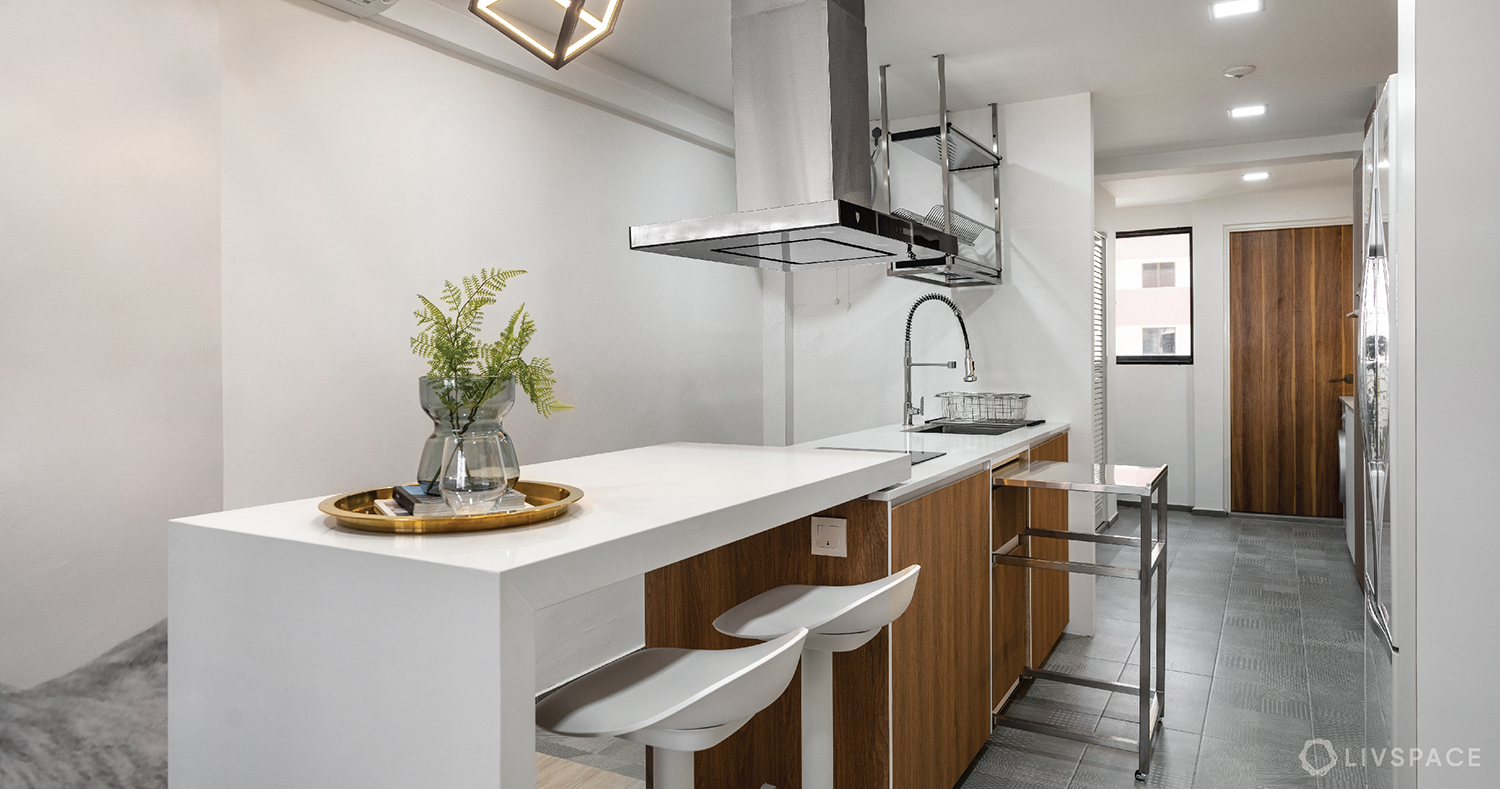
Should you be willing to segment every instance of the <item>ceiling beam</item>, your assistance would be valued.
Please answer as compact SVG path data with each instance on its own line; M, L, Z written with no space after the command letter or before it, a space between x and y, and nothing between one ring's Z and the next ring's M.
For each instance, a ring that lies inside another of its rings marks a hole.
M596 54L556 71L471 14L460 12L431 0L405 0L377 15L362 19L364 23L378 25L442 50L474 64L590 106L625 118L726 155L733 156L734 135L732 114Z
M1265 166L1357 157L1363 146L1363 133L1354 133L1217 147L1095 159L1095 176L1114 180L1207 172L1247 166Z

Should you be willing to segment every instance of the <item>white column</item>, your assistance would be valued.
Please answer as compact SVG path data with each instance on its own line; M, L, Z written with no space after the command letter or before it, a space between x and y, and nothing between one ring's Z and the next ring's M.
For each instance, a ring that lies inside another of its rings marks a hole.
M791 274L774 271L761 270L763 348L762 353L763 407L763 445L768 446L787 446L794 443L794 347L793 282Z
M804 648L801 665L802 717L802 789L832 789L834 776L833 683L832 652Z
M173 786L321 789L332 786L390 789L424 786L532 788L534 784L533 702L527 684L534 672L525 661L527 616L493 573L174 523L168 529L169 644L169 780ZM516 633L502 654L501 621ZM417 544L423 537L385 537Z
M680 751L659 747L652 748L653 783L654 789L694 789L694 752Z
M501 787L505 789L536 789L535 759L536 627L535 610L510 583L502 579L499 584L500 610L500 633L498 678L499 688Z

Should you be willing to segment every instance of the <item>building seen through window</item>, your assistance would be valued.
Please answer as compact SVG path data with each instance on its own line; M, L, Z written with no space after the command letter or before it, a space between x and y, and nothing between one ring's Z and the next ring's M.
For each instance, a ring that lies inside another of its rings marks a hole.
M1175 355L1176 342L1175 327L1153 327L1142 329L1142 346L1143 354L1150 355Z
M1161 262L1149 262L1141 265L1141 288L1175 287L1175 261L1163 261Z
M1115 300L1114 321L1116 361L1123 364L1162 363L1192 363L1192 237L1190 228L1169 229L1122 232L1117 234L1115 262Z

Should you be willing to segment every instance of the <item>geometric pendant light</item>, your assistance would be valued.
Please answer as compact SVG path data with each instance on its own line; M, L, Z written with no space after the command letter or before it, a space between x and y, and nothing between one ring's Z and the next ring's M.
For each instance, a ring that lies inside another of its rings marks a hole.
M471 0L470 8L471 12L530 51L557 70L605 37L613 30L622 0L599 0L607 4L601 17L597 17L583 8L585 0L552 0L565 10L555 47L550 48L533 38L494 7L504 4L505 0ZM584 29L582 36L575 38L581 22Z

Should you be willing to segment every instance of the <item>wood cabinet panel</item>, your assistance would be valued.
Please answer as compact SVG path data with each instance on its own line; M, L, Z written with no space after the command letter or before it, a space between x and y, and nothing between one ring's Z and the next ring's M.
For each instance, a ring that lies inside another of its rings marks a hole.
M992 490L992 525L991 544L992 550L998 550L1025 528L1029 518L1027 497L1024 489L999 487ZM995 469L994 473L1019 466L1025 462L1025 456Z
M1026 627L1024 587L1024 570L1018 567L997 565L992 568L993 600L992 611L993 671L991 708L996 707L1020 678L1025 663ZM1021 488L1001 487L992 491L992 512L993 524L992 547L996 551L1023 529L1029 517L1027 491Z
M719 634L711 622L726 610L760 593L785 584L858 584L888 576L889 505L860 499L818 514L848 519L848 558L816 556L810 554L810 519L801 519L646 574L646 645L706 649L727 649L755 643ZM889 785L888 630L857 650L834 654L835 780L836 789L862 789ZM695 786L699 789L770 785L783 789L800 789L800 668L784 695L725 742L695 756Z
M891 565L896 570L917 562L923 567L910 608L891 626L892 772L894 789L952 789L990 734L990 660L989 602L990 478L986 471L891 510Z
M1032 587L1033 647L1033 666L1041 666L1060 638L1069 618L1069 581L1067 572L1051 570L1033 570ZM1067 491L1029 489L1032 528L1067 531L1069 515ZM1035 461L1068 461L1068 435L1064 434L1031 449L1031 459ZM1032 538L1032 555L1036 558L1067 561L1069 554L1068 541Z

